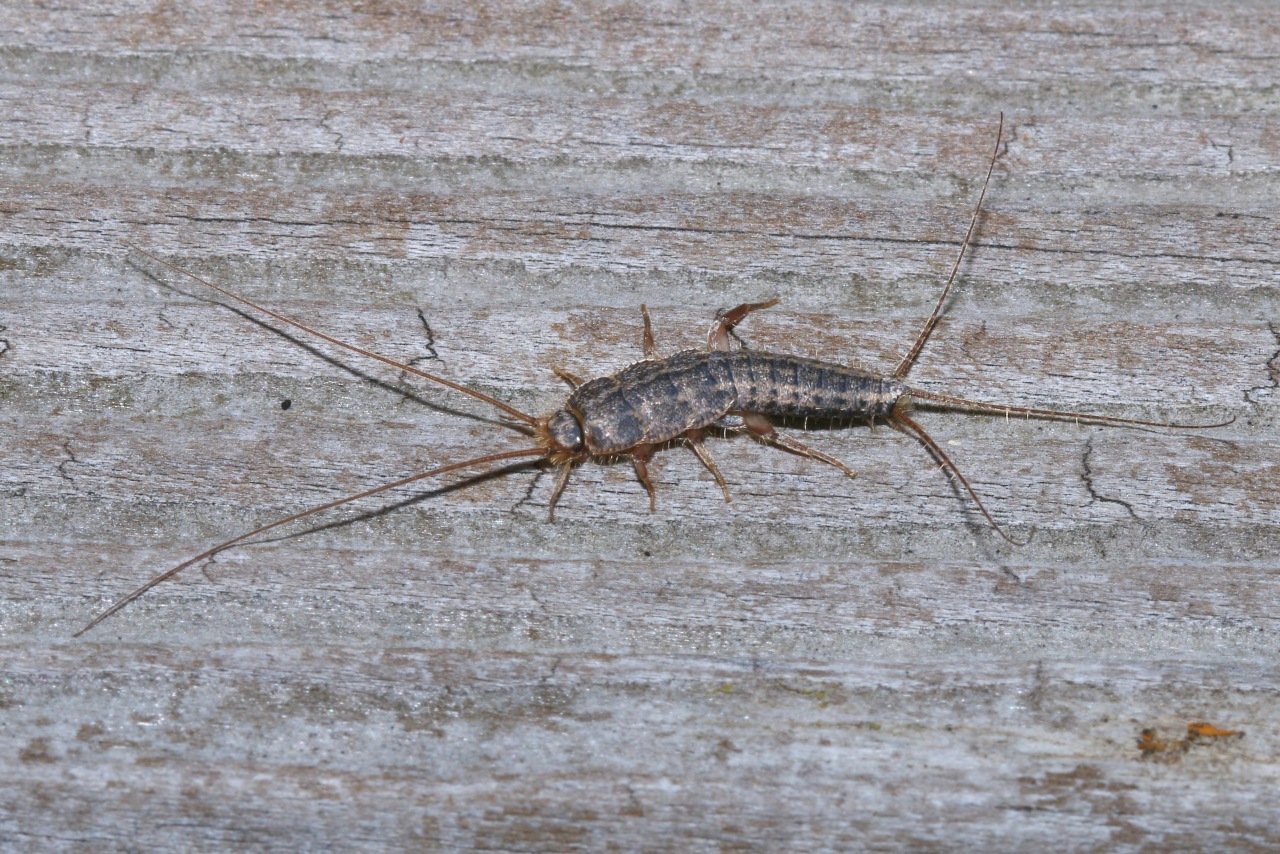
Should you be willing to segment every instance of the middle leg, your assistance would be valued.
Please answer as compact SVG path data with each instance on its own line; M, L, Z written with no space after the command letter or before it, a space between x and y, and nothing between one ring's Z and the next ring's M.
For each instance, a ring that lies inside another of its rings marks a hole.
M703 431L699 429L692 429L685 432L683 437L702 463L713 475L722 490L726 503L730 503L731 499L727 484L713 459L703 445Z

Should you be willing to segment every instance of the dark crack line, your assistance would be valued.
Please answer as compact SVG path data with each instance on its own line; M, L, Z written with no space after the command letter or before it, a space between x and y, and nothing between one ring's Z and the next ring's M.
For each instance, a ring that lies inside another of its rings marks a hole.
M59 463L56 467L60 477L75 486L75 479L66 471L66 467L72 464L81 464L75 455L71 448L70 441L68 440L62 444L62 448L67 458Z
M1091 462L1091 457L1094 451L1095 436L1090 436L1086 443L1086 448L1082 459L1083 471L1083 480L1089 494L1094 501L1119 505L1125 508L1131 518L1137 521L1138 517L1131 505L1122 499L1104 496L1095 489L1093 482L1093 474Z
M342 218L306 221L294 220L265 216L252 216L169 214L168 217L183 222L218 225L238 225L261 224L306 228L315 228L327 225L350 226L366 226L370 224L368 221ZM298 237L309 237L309 235L301 235Z
M12 346L9 340L4 338L0 338L0 358L12 350ZM4 325L0 325L0 333L6 331L8 327Z
M887 237L875 235L812 233L796 230L782 232L741 229L683 226L668 224L651 225L632 223L611 223L592 220L565 220L561 224L567 227L594 227L608 230L720 236L751 236L783 240L845 242L895 246L919 246L945 248L957 248L960 244L960 240L929 240L907 237ZM1280 261L1239 258L1228 255L1213 255L1200 253L1168 252L1139 253L1087 248L1074 249L1057 246L1050 248L1019 245L992 240L970 241L970 250L985 249L1032 252L1046 255L1104 259L1202 261L1225 262L1279 266ZM524 220L506 220L513 231L521 230ZM463 221L470 225L478 221Z
M1228 167L1234 163L1234 145L1231 143L1218 143L1211 139L1209 142L1210 146L1216 150L1225 151L1227 160Z
M429 355L415 357L404 361L407 366L414 367L423 362L430 361L438 361L442 366L446 365L435 348L434 333L429 324L422 309L418 308L417 315L425 332L427 340L426 347ZM410 382L410 375L402 370L398 386L401 389L403 396L396 406L404 405L414 400L414 389Z
M151 352L149 348L134 347L123 345L113 345L99 344L94 346L98 349L102 349L114 351L122 351L142 353L147 353Z
M344 134L331 126L330 121L339 114L337 110L327 110L319 122L320 127L335 137L335 151L339 154L343 153L345 141Z
M611 223L588 220L564 220L557 224L563 227L594 227L608 230L717 236L754 236L765 238L803 241L858 242L877 245L953 248L960 246L959 240L927 240L915 238L820 233L761 231L741 229L681 226L668 224L651 225L631 223ZM1097 249L1081 249L1032 247L984 240L970 242L970 248L975 250L979 248L1037 253L1047 255L1106 259L1202 261L1280 266L1280 260L1259 259L1199 253L1171 252L1136 253ZM368 222L349 219L298 221L265 216L249 217L169 214L171 218L199 224L231 225L264 224L289 227L314 228L325 226L366 226ZM518 233L527 231L531 223L518 219L485 219L439 218L431 221L434 225L484 225L491 229ZM416 220L390 218L386 221L393 224L413 224ZM320 239L312 235L298 235L299 239ZM542 234L555 233L547 229Z
M1043 708L1049 686L1046 675L1043 661L1037 661L1034 668L1031 688L1024 697L1023 704L1033 711L1039 712Z
M1268 359L1265 365L1270 378L1270 383L1253 387L1246 389L1243 396L1247 403L1257 405L1254 395L1260 392L1275 390L1280 387L1280 328L1275 321L1268 321L1267 326L1276 344L1277 348Z
M407 363L412 366L420 362L434 360L444 364L435 347L434 333L428 322L422 309L418 308L416 313L425 332L427 341L425 346L429 355L414 358Z
M1280 348L1279 346L1267 363L1268 370L1272 378L1272 387L1280 387ZM1268 328L1277 344L1280 345L1280 329L1274 321L1268 322Z
M213 555L200 563L200 571L207 581L214 583L218 583L219 579L215 578L211 571L217 564L218 555Z

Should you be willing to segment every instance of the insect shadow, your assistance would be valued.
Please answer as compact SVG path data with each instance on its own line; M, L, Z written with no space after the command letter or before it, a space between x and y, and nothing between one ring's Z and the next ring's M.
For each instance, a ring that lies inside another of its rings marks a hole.
M647 307L641 305L643 359L612 375L586 380L556 367L552 370L573 388L562 408L538 418L483 392L340 340L207 281L137 246L130 249L258 314L340 348L474 398L497 410L499 422L529 437L533 446L488 454L430 469L286 516L222 542L157 575L104 610L74 636L81 636L156 586L197 563L249 539L305 517L420 481L465 469L518 460L554 467L559 473L549 503L550 520L575 468L587 462L629 459L654 508L657 494L647 466L656 450L683 443L700 459L730 501L729 486L703 443L711 431L745 432L763 443L828 464L854 478L855 472L840 460L777 431L775 423L809 419L830 423L885 423L917 440L961 486L994 531L1009 542L1020 546L991 515L972 486L943 449L907 412L912 400L931 408L997 413L1129 427L1199 429L1227 426L1236 419L1205 425L1178 424L984 402L912 388L904 380L936 326L973 235L1001 146L1003 114L984 182L959 251L934 309L896 369L889 375L811 358L732 346L735 327L754 312L774 306L778 300L741 304L716 316L705 349L658 356Z

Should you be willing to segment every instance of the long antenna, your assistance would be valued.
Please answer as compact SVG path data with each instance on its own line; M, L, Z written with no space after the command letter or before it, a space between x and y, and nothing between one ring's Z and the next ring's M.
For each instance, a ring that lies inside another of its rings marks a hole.
M893 377L900 380L906 377L937 323L950 290L956 278L967 248L975 229L985 195L1000 149L1004 117L1001 111L995 145L987 173L967 231L949 277L930 317L919 334L913 346L895 369Z
M340 340L288 317L257 304L231 291L212 283L133 244L125 243L127 247L165 267L185 276L226 297L279 321L336 346L404 371L472 397L486 403L531 426L536 426L537 419L495 398L458 383L426 372Z
M538 455L544 455L548 452L542 448L533 448L491 454L457 463L447 465L378 486L356 494L322 504L282 518L221 543L154 577L138 588L117 601L72 636L80 637L134 601L159 584L176 575L190 566L257 535L302 518L427 478L478 465Z

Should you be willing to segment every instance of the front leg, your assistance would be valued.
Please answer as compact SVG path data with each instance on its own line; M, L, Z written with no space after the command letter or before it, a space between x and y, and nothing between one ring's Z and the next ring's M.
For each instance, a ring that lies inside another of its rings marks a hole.
M656 490L648 474L647 463L655 450L655 446L651 444L640 444L631 449L630 454L637 477L646 489L649 495L651 512L656 511Z
M727 484L717 466L705 448L703 442L703 431L699 429L692 429L685 432L684 437L689 446L703 464L712 474L722 490L726 503L730 503L731 499Z

